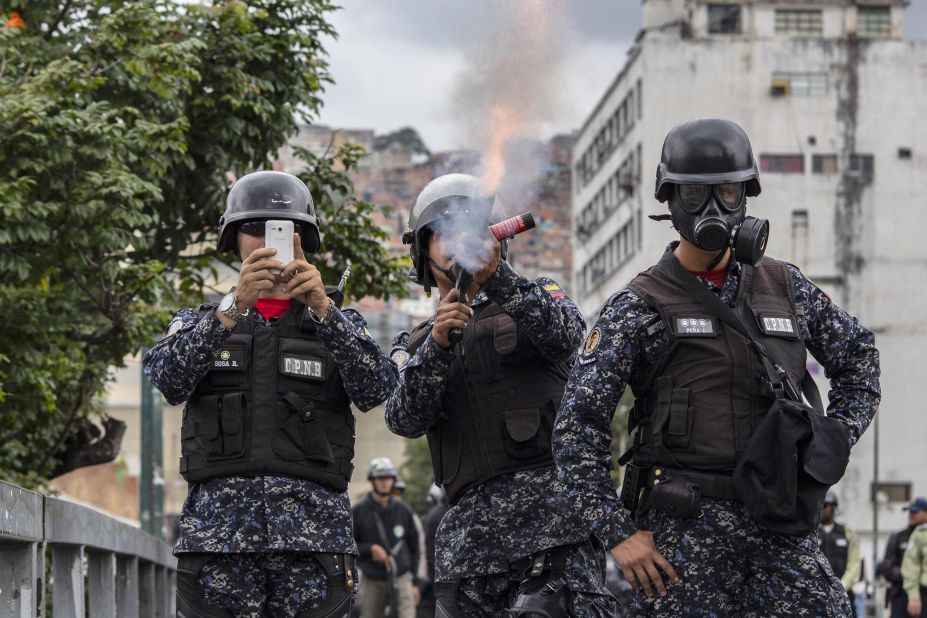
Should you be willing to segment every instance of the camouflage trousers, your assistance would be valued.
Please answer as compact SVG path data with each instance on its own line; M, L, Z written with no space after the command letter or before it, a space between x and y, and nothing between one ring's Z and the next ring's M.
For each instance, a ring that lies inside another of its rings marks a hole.
M199 554L179 554L178 559L178 616L185 618L215 617L254 618L300 618L321 607L330 596L329 585L338 585L343 590L348 580L343 577L332 580L316 557L327 555L302 552L266 552L262 553ZM185 604L195 616L185 616L179 609ZM352 581L352 596L356 589ZM186 602L181 602L182 595Z
M567 547L566 561L562 581L565 586L569 615L587 618L609 618L616 615L616 601L605 586L605 550L597 541L591 539L585 542ZM513 565L508 572L464 578L453 582L440 582L439 586L444 587L453 584L456 588L457 609L466 617L485 618L500 616L503 611L512 607L518 595L519 588L528 576L530 569L530 560L526 559Z
M820 549L815 533L800 538L776 534L758 526L740 502L703 498L700 515L682 521L653 509L642 517L639 528L651 530L658 549L674 568L681 581L667 586L667 596L647 598L639 589L633 598L631 616L720 618L731 617L829 617L851 617L848 597Z

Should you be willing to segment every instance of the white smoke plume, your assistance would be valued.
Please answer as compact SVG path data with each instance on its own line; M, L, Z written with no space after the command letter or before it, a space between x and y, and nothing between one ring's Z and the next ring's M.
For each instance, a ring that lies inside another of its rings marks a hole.
M452 97L451 114L460 121L461 141L481 152L478 174L481 179L483 195L491 198L497 194L493 222L524 212L537 195L539 182L547 173L549 163L539 138L555 119L562 104L564 57L572 30L562 3L555 0L519 0L493 3L491 9L474 16L481 23L480 34L469 47L467 66L459 78ZM443 238L442 251L472 273L478 270L488 261L492 242L485 218L472 215L445 218L435 225L435 231Z
M563 84L562 74L570 29L562 3L554 0L521 0L492 3L493 8L480 16L483 27L479 38L473 42L469 50L467 67L460 77L452 98L451 113L460 120L462 139L482 152L481 176L484 192L488 195L495 192L506 170L509 143L520 138L537 139L555 118L562 104ZM535 180L545 169L538 169L531 178L530 165L521 165L520 175L528 182Z

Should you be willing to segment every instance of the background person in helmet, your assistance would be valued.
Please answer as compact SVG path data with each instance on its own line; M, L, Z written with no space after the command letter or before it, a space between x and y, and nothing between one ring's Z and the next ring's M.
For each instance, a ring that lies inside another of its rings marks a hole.
M830 380L829 413L834 442L843 449L857 441L874 416L879 402L879 358L872 334L833 302L794 266L766 258L761 260L763 223L746 217L746 198L760 194L759 176L747 136L738 125L718 118L700 118L675 126L667 136L657 177L657 199L666 203L681 239L670 244L659 263L609 298L575 363L557 419L553 443L560 477L586 525L605 543L638 593L634 595L632 616L849 616L849 600L822 554L813 530L797 537L764 528L734 495L732 474L758 422L770 410L773 392L762 365L746 338L706 310L704 290L742 314L746 329L780 363L796 390L806 371L806 350L821 364ZM626 465L621 502L616 496L609 475L610 423L621 395L629 384L636 398L629 425L635 432L634 447L621 459ZM724 232L706 234L706 226Z
M362 618L382 618L388 605L392 605L391 617L412 618L415 614L415 607L421 598L417 574L422 548L419 529L413 510L402 500L394 496L394 486L399 473L389 458L380 457L372 460L367 470L372 491L358 504L353 507L354 533L359 551L358 566L362 574L359 594Z
M219 247L237 251L242 260L238 282L220 304L180 310L170 324L167 336L149 350L144 359L145 374L173 406L186 401L183 426L181 472L191 485L180 518L181 537L175 549L178 563L178 616L288 616L347 615L352 600L355 546L346 487L352 471L354 424L350 403L366 411L382 402L395 384L395 369L368 334L360 314L337 308L335 289L324 287L318 272L303 256L319 250L319 234L309 189L294 176L279 172L258 172L241 177L231 189L221 225ZM263 245L265 219L291 219L296 225L293 262L281 265Z
M393 497L397 500L408 506L413 515L413 519L419 539L419 547L423 549L419 553L419 560L414 572L419 582L424 582L428 574L427 567L427 561L424 550L425 544L425 530L422 521L409 504L404 499L406 487L405 481L398 472L393 487ZM421 583L419 584L419 593L421 593ZM419 599L421 599L421 594L419 594Z
M520 583L525 580L536 557L540 565L528 588L534 591L549 583L554 594L544 596L549 614L611 615L614 602L604 585L604 549L592 541L573 545L574 536L565 536L564 513L550 449L550 432L569 366L584 329L582 316L557 283L545 277L529 282L500 258L503 250L487 229L491 220L504 218L502 213L492 213L493 202L481 196L479 180L468 175L452 174L437 178L424 188L413 206L406 239L412 246L412 279L428 289L436 285L442 299L433 317L395 340L392 357L400 366L400 382L387 403L386 421L392 432L409 437L428 435L435 477L444 488L451 507L442 517L435 541L436 616L482 616L502 612L518 602ZM461 303L448 273L461 261L475 275L467 304ZM462 341L452 348L449 334L454 327L462 330Z
M841 583L849 598L853 615L857 616L853 587L860 579L862 571L862 559L857 538L855 531L835 522L835 515L838 508L837 494L829 490L821 507L820 523L818 527L817 534L822 552L830 564L836 577L840 579Z

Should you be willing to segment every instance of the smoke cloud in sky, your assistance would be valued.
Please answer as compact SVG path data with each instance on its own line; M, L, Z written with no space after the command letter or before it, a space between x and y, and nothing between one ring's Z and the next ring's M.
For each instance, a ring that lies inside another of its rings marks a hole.
M457 119L461 143L468 143L482 153L481 175L485 193L490 194L496 190L504 172L507 145L514 139L541 136L546 126L556 120L562 108L561 100L565 51L568 43L567 15L562 4L551 0L525 0L520 2L503 2L494 4L480 19L486 26L479 30L479 36L467 43L466 64L455 83L450 102L450 114Z

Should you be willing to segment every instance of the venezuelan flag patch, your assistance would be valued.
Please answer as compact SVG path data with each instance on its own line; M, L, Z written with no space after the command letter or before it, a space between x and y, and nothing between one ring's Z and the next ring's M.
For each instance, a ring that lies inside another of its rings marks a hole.
M558 298L566 296L565 292L556 284L549 284L544 286L544 289L549 293L552 298Z

